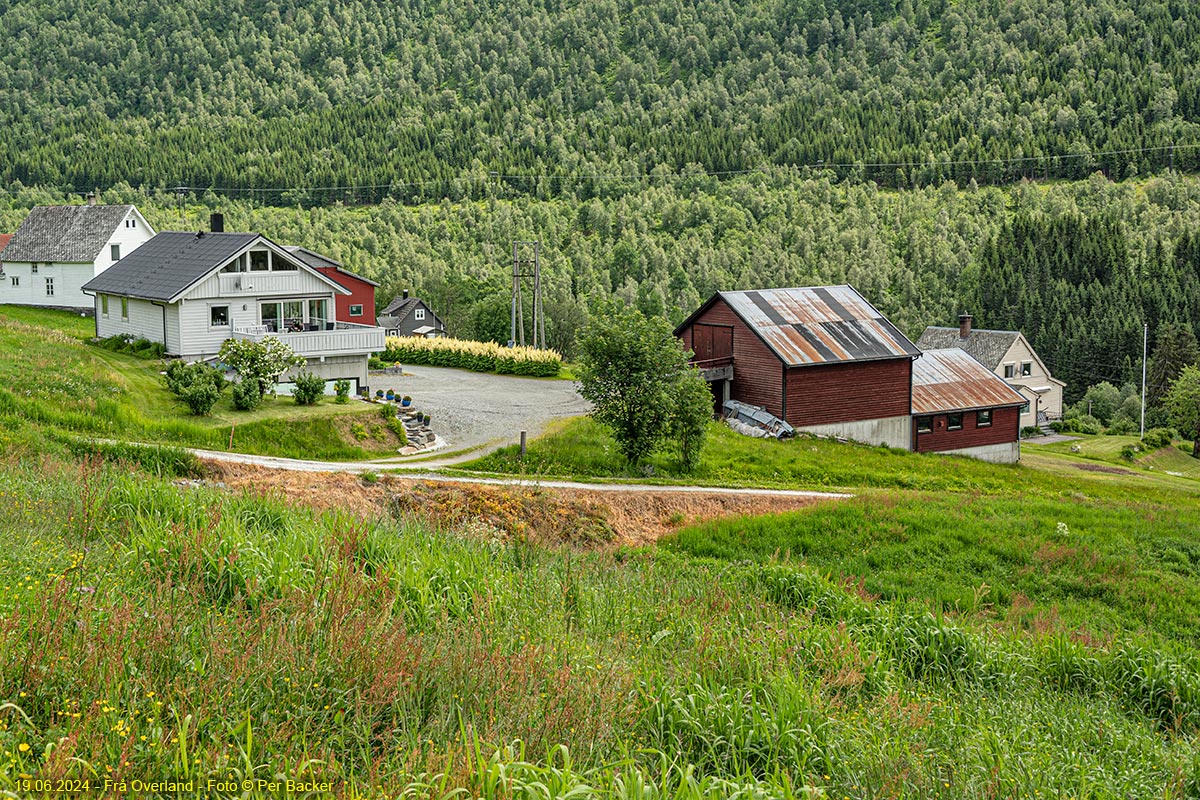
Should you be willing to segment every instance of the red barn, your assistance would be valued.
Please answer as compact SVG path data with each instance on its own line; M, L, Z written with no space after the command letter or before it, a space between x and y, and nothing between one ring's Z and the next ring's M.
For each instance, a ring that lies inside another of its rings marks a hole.
M346 322L372 326L376 326L375 290L379 284L347 270L337 261L300 246L286 246L287 250L308 265L350 291L349 295L336 295L336 319L341 322Z
M907 449L912 448L912 361L921 351L850 286L829 286L716 293L674 331L695 354L696 362L713 384L717 403L730 398L761 406L802 431Z
M913 364L912 411L914 417L912 449L919 452L959 453L992 462L1013 463L1019 459L1020 408L1026 401L1017 391L960 348L926 350Z

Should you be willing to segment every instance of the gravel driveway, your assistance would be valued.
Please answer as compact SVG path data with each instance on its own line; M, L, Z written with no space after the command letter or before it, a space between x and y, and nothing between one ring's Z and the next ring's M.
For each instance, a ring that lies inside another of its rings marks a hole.
M372 372L370 379L371 388L393 389L399 394L412 396L414 409L432 415L431 429L447 444L441 451L448 452L489 445L498 446L518 442L520 431L526 430L530 438L540 433L554 419L581 415L590 411L590 404L579 396L573 381L524 378L480 373L455 369L405 365L403 376Z

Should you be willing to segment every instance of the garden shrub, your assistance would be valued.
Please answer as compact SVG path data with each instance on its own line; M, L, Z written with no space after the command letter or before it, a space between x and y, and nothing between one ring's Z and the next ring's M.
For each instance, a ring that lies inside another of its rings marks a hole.
M232 386L232 405L235 410L244 411L253 411L258 407L262 399L256 382L248 380L240 380Z
M1171 444L1173 440L1177 438L1177 432L1168 428L1155 428L1146 432L1142 440L1144 447L1148 450L1156 450Z
M297 405L313 405L317 403L325 388L326 382L324 378L310 372L301 372L296 376L294 384L293 397Z
M387 348L382 355L382 361L457 368L480 372L540 377L553 377L558 375L562 364L562 356L554 350L540 350L529 347L504 347L494 343L442 338L430 339L414 337L387 337Z
M351 384L349 380L342 379L335 381L334 385L335 391L335 402L338 404L347 404L349 401L349 395Z
M187 405L193 415L206 415L216 403L226 383L223 373L214 367L198 362L187 364L181 361L173 361L167 368L164 379L168 389Z
M107 350L134 355L142 358L151 359L162 358L165 354L165 346L161 343L152 341L142 337L135 338L128 334L120 334L97 341L97 345Z

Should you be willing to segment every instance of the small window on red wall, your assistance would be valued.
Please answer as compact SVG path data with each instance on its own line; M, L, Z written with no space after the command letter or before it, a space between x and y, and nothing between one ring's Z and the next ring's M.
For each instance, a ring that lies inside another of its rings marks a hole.
M947 414L947 430L961 430L963 426L963 414L960 412L956 413Z
M931 433L933 430L933 419L930 415L923 417L918 417L916 420L917 430L918 434L925 433Z
M992 425L992 419L993 411L989 409L990 410L981 410L976 412L976 427L987 427Z

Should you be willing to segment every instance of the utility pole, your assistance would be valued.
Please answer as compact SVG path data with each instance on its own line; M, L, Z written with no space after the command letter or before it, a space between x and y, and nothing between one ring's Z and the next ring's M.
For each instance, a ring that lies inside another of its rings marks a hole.
M1141 406L1140 438L1144 438L1145 430L1145 414L1146 392L1147 359L1148 329L1148 323L1144 323L1143 348L1142 379Z
M546 347L540 271L540 241L514 241L513 250L510 343L525 346L525 323L523 305L522 282L527 278L532 278L534 292L532 329L533 347L542 349Z

